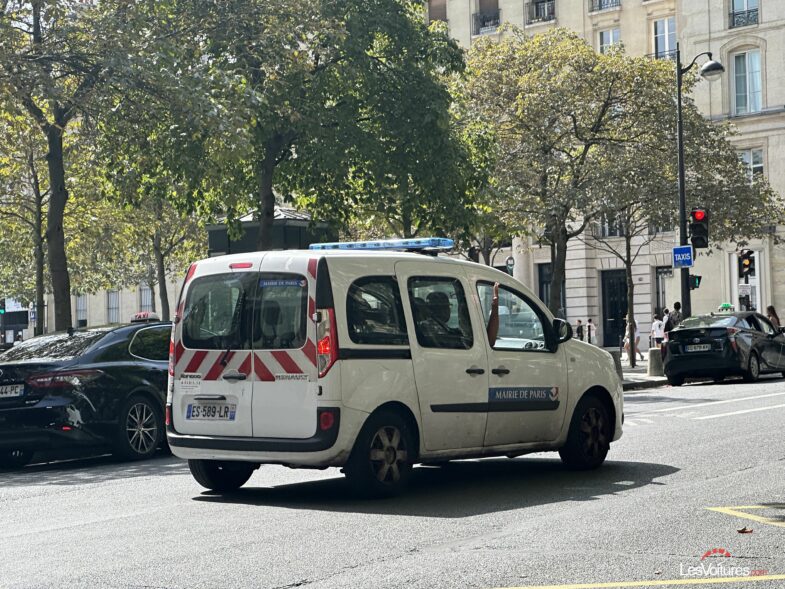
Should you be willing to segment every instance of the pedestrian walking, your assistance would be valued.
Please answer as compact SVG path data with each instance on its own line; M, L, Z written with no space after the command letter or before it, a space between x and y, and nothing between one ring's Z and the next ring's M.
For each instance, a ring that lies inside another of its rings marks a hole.
M766 309L768 318L775 328L779 330L781 327L780 321L775 309L771 304Z
M593 343L593 336L596 340L596 330L591 318L588 318L586 327L587 333L587 343Z
M683 319L683 315L681 312L681 305L678 301L673 304L674 310L669 313L665 322L664 331L667 333L679 326Z
M659 348L664 340L665 335L664 330L664 323L661 316L657 314L655 314L653 319L651 331L651 337L655 344L655 346Z
M633 319L634 332L635 344L635 349L640 357L643 362L644 358L639 346L640 338L640 334L637 322ZM629 323L625 321L625 329L624 348L627 355L628 360L631 364L631 355L629 335Z
M582 322L583 321L579 319L577 320L576 331L577 340L584 341L584 326Z

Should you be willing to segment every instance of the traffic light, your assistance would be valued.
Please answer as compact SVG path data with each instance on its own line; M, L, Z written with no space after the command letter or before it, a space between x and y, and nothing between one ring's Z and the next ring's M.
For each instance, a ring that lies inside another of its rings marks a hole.
M689 275L689 278L690 290L694 290L699 288L702 280L702 276L698 275Z
M707 209L695 208L690 213L689 231L691 243L695 249L709 248L709 213Z
M742 277L751 276L755 276L755 251L744 249L739 254L739 275Z
M6 310L6 303L5 298L1 298L3 299L0 299L0 314L5 314Z

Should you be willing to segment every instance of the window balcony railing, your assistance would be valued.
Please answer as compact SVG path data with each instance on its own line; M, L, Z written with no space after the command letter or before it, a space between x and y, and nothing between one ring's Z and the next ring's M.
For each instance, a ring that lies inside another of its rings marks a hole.
M589 12L595 12L613 8L621 7L621 0L589 0Z
M543 22L549 22L555 20L555 0L547 0L549 1L531 2L527 3L526 8L526 24L528 25Z
M499 9L490 11L478 13L474 13L472 16L472 34L476 36L478 35L491 34L495 33L498 29L501 23L500 16L501 11Z
M759 9L752 9L752 10L732 12L729 15L729 28L734 28L748 26L758 24L759 20Z

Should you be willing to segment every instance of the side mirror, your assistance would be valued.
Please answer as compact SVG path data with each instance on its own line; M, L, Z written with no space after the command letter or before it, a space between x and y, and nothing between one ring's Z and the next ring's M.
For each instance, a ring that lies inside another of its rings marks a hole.
M553 325L554 331L557 335L558 341L559 343L563 343L573 338L573 331L570 323L560 318L553 319Z

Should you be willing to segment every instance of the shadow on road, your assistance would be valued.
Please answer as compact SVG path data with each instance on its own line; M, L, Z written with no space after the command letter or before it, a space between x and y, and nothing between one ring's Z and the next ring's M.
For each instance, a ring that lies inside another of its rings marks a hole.
M125 462L110 455L97 456L32 465L16 471L0 471L0 484L5 487L47 485L60 485L67 486L97 483L143 476L158 476L181 475L189 472L186 462L165 454L159 454L149 460L135 462Z
M267 488L243 488L234 493L221 495L206 493L196 497L195 501L243 504L257 506L274 506L294 509L453 518L458 518L566 501L592 501L602 496L649 485L665 484L655 480L676 473L679 469L667 465L630 462L608 462L599 470L587 472L568 472L558 460L520 458L453 462L444 467L420 467L415 469L410 490L401 497L383 500L363 500L353 496L343 477ZM252 485L260 475L258 474L247 484Z
M625 396L624 401L625 408L654 403L675 403L681 405L685 405L716 401L721 399L716 398L698 397L690 397L688 398L658 394L636 394L629 396Z

